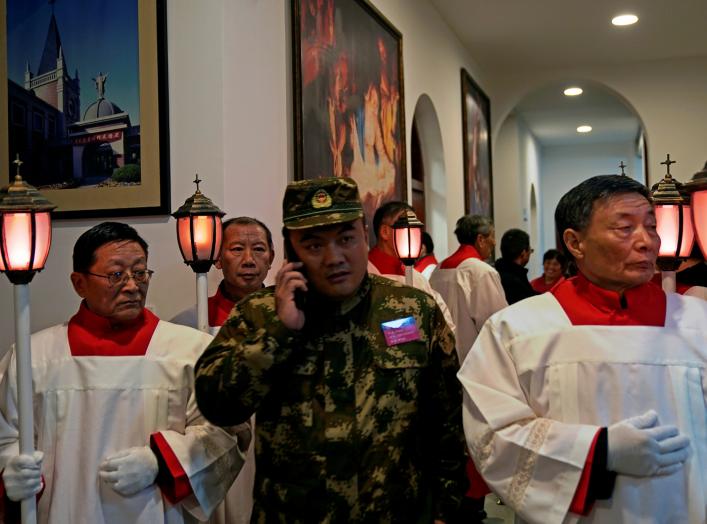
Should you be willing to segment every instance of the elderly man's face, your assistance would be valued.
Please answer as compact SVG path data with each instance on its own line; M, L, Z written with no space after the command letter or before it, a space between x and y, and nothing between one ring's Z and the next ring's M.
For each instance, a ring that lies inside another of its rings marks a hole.
M367 270L368 235L362 219L351 222L309 229L290 231L290 240L295 253L303 264L303 271L308 281L308 287L330 299L338 301L344 300L354 295L364 278Z
M496 243L495 234L495 230L493 226L492 226L488 235L478 235L476 241L475 246L480 255L482 260L486 260L493 254Z
M234 224L227 227L224 233L221 251L216 267L222 270L226 288L230 295L237 299L241 298L261 288L274 258L274 253L268 243L266 232L259 226L255 224Z
M590 223L584 232L577 232L570 229L565 231L564 238L576 260L578 268L589 280L603 288L621 292L626 289L640 285L650 280L654 273L656 260L661 241L657 233L655 215L652 205L639 193L627 193L613 196L605 200L594 203Z
M96 314L106 318L116 326L131 322L139 316L144 306L149 285L149 280L142 283L137 282L134 278L128 278L126 282L111 285L107 277L112 274L119 273L127 273L131 275L138 271L147 271L147 256L141 245L134 241L115 241L100 246L94 253L95 262L91 266L88 273L72 273L71 280L78 295L84 299L89 310Z

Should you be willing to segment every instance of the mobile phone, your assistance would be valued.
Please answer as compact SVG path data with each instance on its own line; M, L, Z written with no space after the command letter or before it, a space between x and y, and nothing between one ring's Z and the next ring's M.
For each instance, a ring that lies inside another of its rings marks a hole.
M295 251L289 238L285 237L284 241L285 253L288 262L299 262L300 260ZM307 301L307 293L301 289L296 289L294 292L294 301L297 308L304 311ZM307 279L307 275L303 266L297 270Z

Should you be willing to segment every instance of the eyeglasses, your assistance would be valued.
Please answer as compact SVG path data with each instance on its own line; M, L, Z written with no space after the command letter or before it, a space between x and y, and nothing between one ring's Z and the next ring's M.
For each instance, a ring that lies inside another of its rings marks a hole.
M86 274L107 279L111 287L126 285L131 278L138 284L144 284L148 282L155 271L147 269L148 270L138 270L131 272L125 272L121 271L115 272L105 275L94 273L88 271L84 272Z

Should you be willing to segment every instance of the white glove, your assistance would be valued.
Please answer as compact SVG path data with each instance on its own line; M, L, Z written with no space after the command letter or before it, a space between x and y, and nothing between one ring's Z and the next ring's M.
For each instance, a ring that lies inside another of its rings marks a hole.
M147 447L134 447L121 451L105 459L99 467L99 477L105 482L111 485L112 489L123 496L130 496L153 484L158 472L158 462L153 452Z
M677 427L670 425L658 425L658 416L655 411L649 410L644 414L624 420L613 425L608 428L607 469L614 472L638 477L648 477L673 474L680 469L687 458L690 442L689 438L685 435L680 434Z
M31 455L24 454L11 457L6 465L2 475L7 497L11 500L16 502L28 498L35 496L42 489L41 470L43 455L42 451L36 451Z

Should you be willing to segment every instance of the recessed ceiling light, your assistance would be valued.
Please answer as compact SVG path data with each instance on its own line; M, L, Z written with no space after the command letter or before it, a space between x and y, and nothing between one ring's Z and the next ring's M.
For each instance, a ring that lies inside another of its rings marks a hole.
M592 131L592 127L588 125L582 125L576 128L578 133L588 133Z
M624 26L631 25L635 24L638 20L638 16L631 14L624 14L616 16L612 19L612 24L616 26Z
M583 93L583 92L582 88L578 87L570 87L564 90L564 95L569 96L577 96Z

